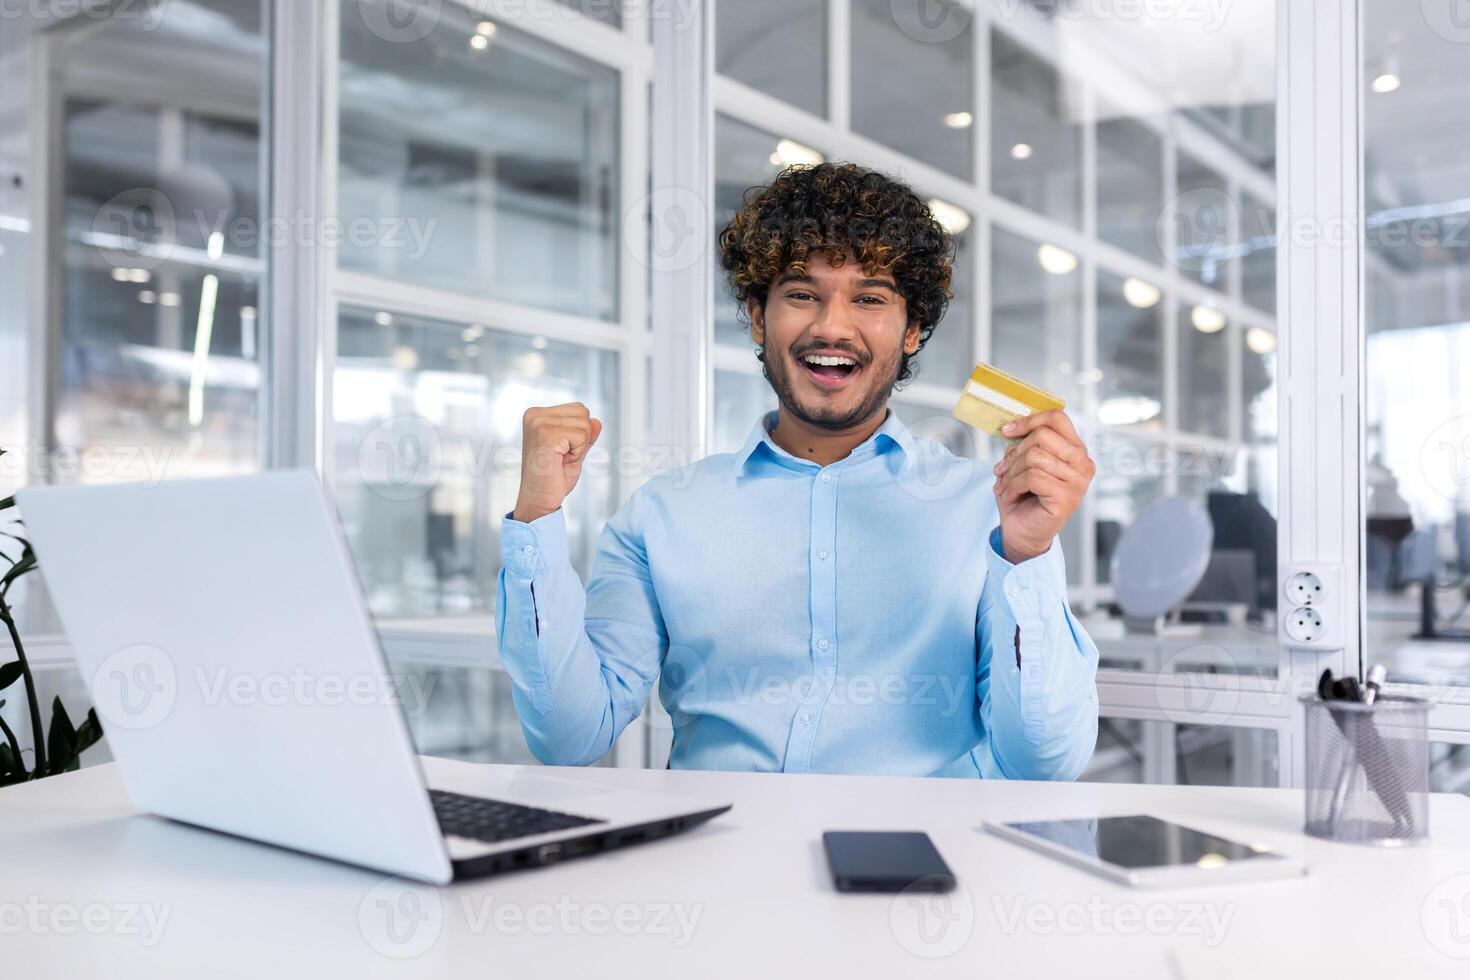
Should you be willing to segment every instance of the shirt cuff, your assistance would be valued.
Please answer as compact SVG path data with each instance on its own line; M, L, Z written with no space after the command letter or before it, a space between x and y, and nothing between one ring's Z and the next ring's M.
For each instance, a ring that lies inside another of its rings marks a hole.
M1065 558L1058 538L1054 537L1047 551L1036 557L1014 565L1004 557L1001 529L998 525L990 534L988 551L989 573L1001 586L1017 622L1039 616L1047 599L1066 595Z
M515 520L510 512L502 520L501 549L502 565L507 571L529 580L544 574L549 568L569 565L569 553L564 513L562 508L528 523Z

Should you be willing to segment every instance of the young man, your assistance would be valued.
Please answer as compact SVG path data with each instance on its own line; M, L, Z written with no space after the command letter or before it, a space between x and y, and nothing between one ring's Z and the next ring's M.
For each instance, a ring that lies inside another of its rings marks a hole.
M912 436L886 405L947 308L953 244L924 204L907 186L851 163L785 170L770 186L753 191L721 236L723 266L781 407L755 425L744 447L648 481L607 522L586 591L569 565L562 506L603 426L579 403L532 409L525 414L522 477L516 509L503 520L498 642L529 746L545 763L586 764L600 758L641 710L656 681L673 725L672 767L705 769L1073 779L1090 759L1097 732L1096 647L1069 612L1058 532L1079 504L1095 470L1068 417L1060 411L1032 415L1007 433L1015 440L994 469Z

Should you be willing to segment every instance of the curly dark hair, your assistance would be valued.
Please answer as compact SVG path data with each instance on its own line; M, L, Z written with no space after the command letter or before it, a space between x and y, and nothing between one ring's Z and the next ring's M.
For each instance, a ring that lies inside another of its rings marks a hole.
M731 293L744 316L752 297L764 310L772 282L789 269L804 273L804 262L813 251L820 251L834 267L840 267L851 253L869 276L891 275L905 300L910 321L920 326L920 350L903 356L897 381L904 382L913 376L911 362L931 336L952 297L954 242L922 199L907 185L885 174L851 163L823 163L788 167L768 185L747 190L740 209L719 235L721 259Z

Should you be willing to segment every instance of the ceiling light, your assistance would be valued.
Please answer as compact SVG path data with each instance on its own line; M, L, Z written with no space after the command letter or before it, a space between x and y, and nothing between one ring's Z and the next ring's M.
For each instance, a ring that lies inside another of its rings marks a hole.
M379 326L384 327L388 327L392 325L394 321L393 315L385 311L378 311L374 316L374 322Z
M495 35L497 31L497 25L490 21L486 20L478 23L476 27L476 33L478 36L491 37Z
M162 292L157 298L159 304L166 307L176 307L180 305L181 299L180 295L175 292Z
M962 129L972 127L974 120L973 114L967 111L948 113L944 118L944 122L947 127L955 129Z
M406 345L400 345L393 350L391 357L393 367L398 371L409 372L415 370L418 364L418 356L416 351L413 347Z
M478 357L480 353L480 347L476 344L469 344L464 349L464 353L466 357L473 358Z
M1192 324L1198 331L1208 334L1217 333L1225 327L1227 321L1225 315L1217 309L1201 304L1197 304L1192 308L1190 318Z
M1033 152L1033 148L1029 143L1020 142L1015 144L1011 147L1010 154L1014 160L1026 160L1032 157Z
M188 393L188 418L190 426L197 427L202 424L204 416L204 392L219 285L218 277L209 273L202 279L200 304L196 325L195 340Z
M1253 326L1246 331L1245 340L1248 348L1253 352L1259 355L1267 355L1273 353L1277 348L1278 341L1276 335L1265 328Z
M207 244L207 255L212 261L217 261L222 257L224 248L224 237L222 232L217 231L210 234Z
M138 297L139 302L149 306L156 303L158 298L156 293L152 290L142 290L138 292Z
M1065 275L1075 270L1078 264L1078 260L1075 254L1049 243L1044 243L1038 248L1037 257L1042 268L1047 272L1054 275Z
M1158 418L1161 411L1161 404L1158 400L1142 396L1119 396L1102 400L1098 407L1098 419L1102 424L1111 426L1136 425Z
M253 306L242 306L239 310L239 316L243 319L254 320L257 315L257 309Z
M1375 77L1369 85L1374 93L1384 94L1393 92L1401 88L1401 79L1397 74L1386 72Z
M970 215L963 209L937 198L931 198L927 203L935 219L948 234L955 236L961 234L970 227L972 220Z
M1153 307L1160 301L1161 293L1159 288L1137 277L1127 277L1123 284L1123 294L1126 301L1136 308L1145 309Z
M141 268L134 268L128 271L128 280L133 283L138 284L145 284L151 281L151 271Z
M462 339L467 343L473 343L483 336L484 332L484 327L480 324L472 324L462 331Z
M484 50L488 47L489 41L488 37L480 34L474 34L469 39L469 44L472 49L477 50Z
M543 350L549 345L546 337L538 335L532 339L531 344L534 349Z
M819 151L792 140L783 138L779 141L775 150L770 157L770 162L775 165L784 167L802 165L814 165L822 163L824 158Z
M130 281L130 269L119 267L114 267L110 275L114 281L121 282L125 282Z

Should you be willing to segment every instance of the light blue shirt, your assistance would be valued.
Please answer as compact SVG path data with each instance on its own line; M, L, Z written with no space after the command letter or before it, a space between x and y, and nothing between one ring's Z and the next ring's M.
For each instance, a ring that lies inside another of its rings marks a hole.
M1094 749L1097 729L1096 647L1067 607L1063 554L1057 541L1042 555L1014 566L1003 557L990 467L913 436L891 411L881 428L845 458L824 467L784 452L768 435L775 413L757 423L744 447L649 480L606 522L586 591L570 564L562 511L528 523L504 519L497 619L499 649L529 746L538 759L551 764L588 764L606 754L623 728L639 716L656 681L674 733L670 765L697 769L1074 779L1082 772Z

